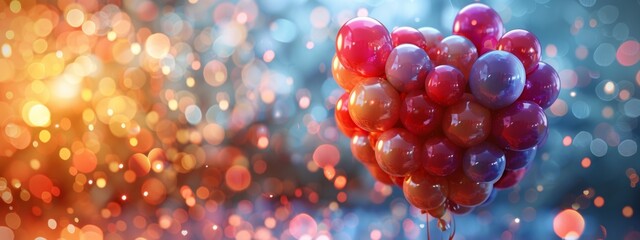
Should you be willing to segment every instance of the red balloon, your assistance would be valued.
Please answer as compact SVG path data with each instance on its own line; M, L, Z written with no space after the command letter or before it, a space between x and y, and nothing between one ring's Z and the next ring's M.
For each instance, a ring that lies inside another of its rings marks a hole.
M389 175L380 168L378 164L367 164L364 166L366 166L368 170L375 180L376 180L385 184L389 185L393 185L395 183L394 182Z
M547 120L543 109L535 103L530 101L518 101L513 104L499 111L494 117L495 119L492 128L492 134L498 145L505 149L519 151L527 150L540 144L547 134Z
M452 28L453 34L463 36L470 40L474 44L480 55L492 50L495 50L497 45L498 40L504 33L504 27L501 19L497 12L488 6L480 3L474 3L469 5L468 5L459 11L454 20L453 29Z
M394 29L391 33L391 37L394 48L402 44L412 44L424 49L426 48L426 42L424 37L421 32L414 28L410 27L399 27Z
M459 146L464 147L469 147L482 142L490 135L491 125L491 118L490 111L481 105L473 101L466 100L457 103L451 106L445 111L442 124L444 134L453 142Z
M335 54L332 61L332 73L333 77L339 86L344 89L348 92L351 91L354 86L358 83L364 81L365 77L361 76L355 72L349 70L344 67L340 62Z
M371 77L384 76L385 63L393 47L389 33L385 26L373 18L365 17L358 17L350 20L341 27L336 38L336 50L338 58L345 68L357 72L362 76Z
M377 162L381 169L390 175L395 176L404 176L411 173L420 167L421 147L419 139L405 129L397 128L393 128L386 131L380 135L374 149Z
M427 139L423 146L423 168L429 173L438 176L446 176L451 174L457 170L462 163L463 149L460 148L448 139L444 137L437 136Z
M419 91L415 91L408 94L405 97L400 110L400 120L406 129L415 134L423 136L433 133L440 125L442 120L443 110L430 100L424 92Z
M435 60L436 57L437 47L441 41L442 41L443 37L442 33L438 30L434 28L430 27L425 27L417 29L422 33L426 43L426 48L424 49L428 54L431 60Z
M472 180L466 176L463 171L457 171L448 177L449 183L448 181L449 193L448 198L456 204L468 207L473 207L482 204L485 200L489 198L493 188L493 184L485 182L476 182Z
M439 219L441 218L446 214L447 210L447 205L446 200L444 203L437 207L432 209L427 210L427 213L433 217L437 219Z
M432 176L423 172L418 171L405 179L403 186L403 192L405 197L408 201L410 203L417 208L425 210L435 209L443 205L446 199L447 189L446 184L446 180L439 177Z
M365 164L377 164L375 157L375 153L370 143L369 138L369 134L365 132L361 131L356 131L351 139L350 146L351 151L354 157L358 160Z
M462 215L466 214L470 212L474 209L474 207L470 207L459 205L451 201L448 201L447 204L449 211L458 215Z
M348 105L349 93L344 93L338 100L336 103L335 112L334 111L337 126L343 134L348 137L352 137L355 131L361 130L354 122L349 114Z
M348 107L351 118L357 126L369 132L380 131L384 131L394 126L398 120L401 102L400 97L392 85L382 78L370 78L356 85L350 94Z
M463 74L457 68L447 65L440 65L428 74L425 88L430 99L439 104L445 106L449 106L461 100L466 88L466 81Z
M540 60L541 47L537 37L533 33L520 29L516 29L508 32L500 38L496 49L509 52L513 54L522 62L527 74L535 71Z
M550 65L543 62L539 62L536 69L531 73L527 75L524 89L518 100L529 100L534 102L544 109L546 109L552 105L558 97L561 86L560 77L554 68Z
M494 182L494 187L497 189L505 189L510 188L514 186L520 182L524 177L527 171L528 167L524 167L526 168L522 168L514 170L505 170L505 171L500 179L495 183Z
M437 48L435 61L437 65L449 65L454 67L461 71L465 77L465 79L468 78L469 74L474 62L478 59L478 53L473 43L464 37L455 35L453 35L443 39Z

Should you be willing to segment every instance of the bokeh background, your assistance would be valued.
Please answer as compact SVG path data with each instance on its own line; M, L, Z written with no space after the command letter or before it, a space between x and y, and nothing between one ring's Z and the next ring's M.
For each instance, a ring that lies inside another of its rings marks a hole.
M335 102L342 93L330 74L330 62L335 51L334 38L341 24L356 16L373 16L391 29L399 26L436 27L449 36L455 12L472 1L458 0L447 1L219 0L61 0L57 1L7 0L0 3L0 239L359 239L427 239L427 228L434 239L450 237L451 231L440 233L433 219L428 220L405 201L400 189L376 182L350 154L348 140L338 132L332 115ZM547 112L550 129L546 145L540 149L526 177L517 187L499 192L493 202L463 216L455 216L455 239L555 239L553 219L565 208L579 212L570 219L587 223L580 239L640 239L640 206L638 145L640 106L640 42L640 1L570 0L483 0L501 15L506 29L524 28L536 34L542 44L542 59L555 67L561 76L562 90L559 99ZM557 228L572 229L570 223Z

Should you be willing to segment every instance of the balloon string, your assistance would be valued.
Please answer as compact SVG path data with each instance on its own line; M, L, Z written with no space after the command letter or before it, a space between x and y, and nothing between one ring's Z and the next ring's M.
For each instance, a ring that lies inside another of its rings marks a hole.
M450 234L449 240L453 240L454 237L456 232L456 227L455 218L452 214L451 216L452 230L451 236Z
M429 221L429 214L427 213L425 213L426 217L426 224L427 236L427 240L431 240L430 232Z

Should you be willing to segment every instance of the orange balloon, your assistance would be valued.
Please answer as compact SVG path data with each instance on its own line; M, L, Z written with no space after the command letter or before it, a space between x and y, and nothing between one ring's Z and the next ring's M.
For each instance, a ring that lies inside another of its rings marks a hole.
M332 61L332 73L335 80L340 87L344 89L348 92L359 82L363 81L366 77L361 76L354 72L347 69L343 66L335 54Z

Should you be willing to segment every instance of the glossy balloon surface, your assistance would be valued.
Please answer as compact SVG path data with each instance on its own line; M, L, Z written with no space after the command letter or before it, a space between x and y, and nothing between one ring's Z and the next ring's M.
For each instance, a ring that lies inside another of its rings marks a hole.
M348 103L349 99L349 93L344 93L338 100L336 103L335 112L334 111L337 126L345 135L349 137L353 136L354 132L360 129L353 121L349 113Z
M438 136L436 137L432 137L425 141L423 149L423 168L430 174L438 176L446 176L451 174L458 169L462 162L463 150L445 137Z
M405 129L398 128L394 128L386 131L380 135L375 147L375 153L377 162L381 169L390 175L395 176L403 176L411 173L420 167L421 145L419 139Z
M463 160L463 169L465 173L471 180L479 182L493 182L498 180L502 175L505 169L505 165L506 165L504 152L500 148L489 142L485 142L471 147L466 150Z
M394 88L400 92L408 92L416 90L422 90L424 87L424 80L434 67L427 54L423 49L411 44L401 44L393 49L387 60L385 70L387 79L394 87Z
M385 80L381 78L369 78L358 84L354 88L350 93L348 107L351 118L357 126L369 132L386 130L394 126L398 120L401 102L400 96L394 88Z
M527 167L523 168L522 168L514 170L505 170L504 174L503 175L493 186L497 189L505 189L513 187L523 179L527 171Z
M352 90L352 89L357 83L361 82L367 78L345 68L340 62L336 55L333 57L332 64L332 71L333 77L340 87L344 89L348 92Z
M452 202L463 206L470 207L477 206L483 203L489 196L493 188L493 184L485 182L478 182L474 181L469 178L462 171L458 171L447 178L449 180L448 185L449 193L448 197Z
M474 3L468 5L461 9L455 17L452 30L453 34L463 36L469 39L475 46L478 50L478 54L483 54L492 50L495 50L499 39L505 32L502 21L497 12L485 4L478 3Z
M363 131L356 131L353 135L350 142L350 148L352 153L355 158L363 163L368 164L377 164L374 151L372 146L369 140L369 134Z
M474 63L469 76L469 86L472 93L479 103L490 109L499 109L507 106L513 103L519 98L523 91L525 83L526 75L524 68L522 64L517 57L510 53L503 51L492 51L483 55Z
M543 109L536 104L530 101L519 101L500 111L495 115L492 128L492 134L498 145L503 148L510 150L522 151L536 146L541 142L547 133L547 120Z
M537 146L529 149L523 150L522 151L504 150L505 154L506 165L506 169L510 170L514 170L522 168L528 166L528 164L532 162L535 157L537 150Z
M443 113L443 109L429 99L426 94L418 91L414 91L406 95L401 106L400 115L400 120L405 128L414 134L424 136L433 133L441 125Z
M357 72L362 76L371 77L384 76L384 71L385 63L393 47L389 33L385 26L375 19L368 17L357 17L346 22L339 30L336 39L336 51L339 59L346 69Z
M466 81L463 74L457 68L447 65L439 65L432 71L427 76L425 89L430 99L439 104L445 106L449 106L461 100L466 88Z
M507 51L515 55L522 63L527 74L533 72L537 67L538 63L540 60L541 49L539 41L535 35L525 30L520 29L516 29L508 32L499 39L497 50Z
M469 147L482 142L490 135L491 125L491 116L490 111L474 101L470 101L462 101L451 106L445 111L442 123L444 135L453 142L459 146L464 147Z
M536 103L541 107L545 109L552 105L558 97L561 86L560 77L554 68L550 65L540 61L536 69L536 70L529 74L526 81L524 89L519 99L532 101Z
M435 209L441 206L446 201L446 180L438 177L432 176L423 172L417 172L404 180L403 191L404 195L408 201L410 203L417 208L425 210Z
M426 42L424 37L421 32L414 28L410 27L399 27L394 29L391 33L391 37L393 46L396 47L402 44L411 44L416 46L422 49L426 49Z
M469 40L461 36L453 35L445 38L441 41L437 48L435 61L437 65L450 65L458 69L467 77L469 76L470 70L479 56L475 46Z
M425 50L429 56L432 61L435 60L437 49L438 44L442 41L444 37L440 31L434 28L430 27L423 27L418 29L419 31L423 36L425 40L426 46Z

